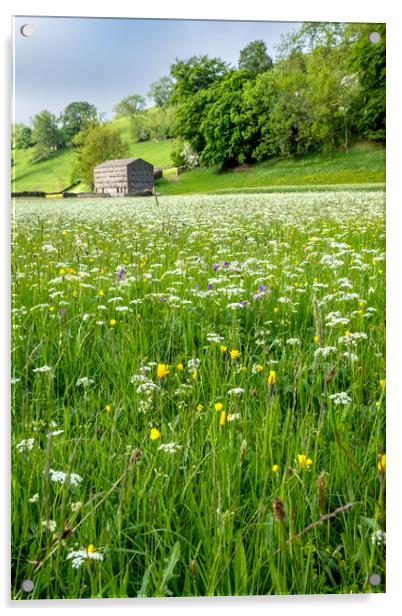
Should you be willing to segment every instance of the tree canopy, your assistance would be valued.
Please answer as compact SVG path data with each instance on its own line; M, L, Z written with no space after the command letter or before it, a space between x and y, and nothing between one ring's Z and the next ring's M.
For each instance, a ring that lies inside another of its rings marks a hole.
M251 42L244 48L240 52L238 66L240 70L244 70L250 73L250 75L255 76L272 68L273 64L272 58L268 54L266 45L263 40L256 40Z
M73 137L77 134L89 124L97 119L97 111L95 106L85 101L79 101L75 102L71 102L64 110L60 118L62 135L66 144L70 144Z
M76 164L73 171L72 181L80 179L93 187L93 169L99 164L104 161L122 158L128 156L128 147L122 140L119 130L107 124L98 123L91 125L79 133L75 138L75 144L79 151Z

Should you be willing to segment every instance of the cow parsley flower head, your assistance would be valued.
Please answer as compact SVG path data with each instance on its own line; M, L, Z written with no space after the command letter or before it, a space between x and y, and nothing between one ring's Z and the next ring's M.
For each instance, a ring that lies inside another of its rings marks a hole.
M79 569L86 560L99 561L103 561L104 557L102 553L95 551L94 547L91 543L86 549L82 548L77 550L70 550L67 555L66 560L72 560L72 567L75 569Z
M331 394L329 397L333 402L336 405L345 405L349 404L352 400L348 395L346 392L338 392L340 393Z
M53 533L56 529L57 525L55 521L53 520L42 520L41 524L44 529L48 530Z
M174 453L179 450L182 446L174 442L173 442L162 444L158 447L158 451L163 451L169 453Z
M374 544L378 546L385 545L386 543L386 534L383 530L379 529L378 529L371 534L371 540L372 544Z
M76 382L76 386L85 388L94 383L94 380L87 377L80 377Z
M236 388L231 389L227 392L229 396L235 395L239 395L243 394L245 390L244 389L240 387L236 387Z
M30 439L25 439L19 442L16 446L17 451L20 453L28 452L32 450L33 447L35 442L35 438L28 438Z
M46 365L36 368L33 369L33 373L41 373L52 372L53 369L49 366L47 365Z
M56 471L52 469L49 469L49 477L52 482L60 483L65 484L69 479L69 484L74 488L80 485L82 481L82 477L75 473L68 474L63 471Z

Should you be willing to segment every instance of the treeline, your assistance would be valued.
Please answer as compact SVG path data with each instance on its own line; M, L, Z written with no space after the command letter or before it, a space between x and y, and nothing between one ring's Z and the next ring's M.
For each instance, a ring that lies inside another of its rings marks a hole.
M173 134L192 146L202 164L227 167L264 160L277 156L300 155L316 149L326 150L341 146L346 149L355 139L385 140L385 26L381 24L337 24L307 23L300 30L283 41L276 62L269 58L264 41L254 41L241 51L237 68L230 68L218 58L194 57L186 61L178 61L171 68L172 85L171 100L175 106ZM370 43L369 34L374 31L381 35L379 43Z
M116 118L127 118L133 141L175 137L178 144L172 155L173 164L193 166L200 164L224 168L266 160L273 157L305 154L313 150L328 150L335 147L347 148L356 139L385 140L385 59L386 47L385 24L334 24L333 23L304 23L299 31L283 39L275 63L268 54L266 44L261 40L251 42L240 52L237 67L231 66L218 57L194 56L186 60L176 59L168 75L151 84L147 95L155 105L148 109L146 98L133 93L116 104L113 110ZM77 149L78 155L72 178L92 183L93 166L104 160L128 155L128 146L123 142L119 130L103 120L95 106L85 101L71 102L58 117L46 110L34 115L30 126L19 124L13 126L13 148L32 148L32 161L45 160L52 151L65 147ZM379 43L370 42L369 34L374 31L380 35Z

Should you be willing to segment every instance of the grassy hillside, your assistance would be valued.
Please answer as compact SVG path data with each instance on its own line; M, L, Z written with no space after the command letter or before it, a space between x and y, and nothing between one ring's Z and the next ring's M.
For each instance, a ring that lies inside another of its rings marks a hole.
M178 177L171 174L156 182L159 192L166 195L175 194L188 194L200 192L230 192L248 190L283 190L291 188L308 187L328 185L375 184L381 184L385 182L385 149L371 144L357 145L348 152L338 151L325 154L315 154L298 159L293 158L269 161L253 165L247 170L235 170L220 172L216 169L197 168Z
M245 170L236 170L220 172L216 169L197 168L180 176L169 174L155 184L162 195L210 192L262 191L300 189L304 187L357 185L368 184L381 184L385 182L385 149L371 144L360 144L347 152L337 151L326 154L313 154L300 159L294 158L274 160L256 164ZM15 150L15 165L13 169L13 191L38 190L49 192L61 191L71 183L71 173L76 155L73 151L67 149L53 153L47 161L36 163L30 162L31 150ZM174 141L152 141L137 143L130 141L128 121L117 120L113 123L118 127L129 146L131 156L144 158L156 166L171 165L170 154L174 147ZM84 185L79 185L73 190L80 191L89 189Z
M71 184L71 173L76 155L73 151L65 149L52 153L50 157L45 161L35 163L31 162L32 153L32 149L26 150L15 150L14 153L15 164L11 171L12 183L12 191L35 191L56 192L64 189Z
M71 174L76 156L74 151L65 149L52 153L48 160L37 163L31 162L32 150L14 150L15 165L12 170L12 191L36 191L55 192L63 190L71 184ZM152 141L136 143L131 139L128 120L120 119L112 122L120 131L124 140L128 143L130 156L143 158L156 166L172 165L170 155L175 145L175 140L157 141ZM80 192L89 188L84 185L80 185L73 189Z

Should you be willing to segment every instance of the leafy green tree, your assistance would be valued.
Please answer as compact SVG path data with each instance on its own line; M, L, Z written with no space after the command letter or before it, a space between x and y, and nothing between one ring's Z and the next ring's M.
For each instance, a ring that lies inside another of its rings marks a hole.
M91 125L79 133L74 139L75 145L79 150L76 164L73 171L72 181L80 180L93 187L93 171L96 165L107 160L123 158L129 154L127 145L122 140L119 130L107 124L98 123Z
M32 136L32 129L24 124L15 124L13 131L12 140L13 146L17 149L27 149L33 145Z
M207 113L210 100L207 88L200 90L188 98L175 108L175 113L173 129L173 135L184 142L188 142L199 155L205 147L205 139L203 130L201 128L202 123Z
M61 120L61 130L65 143L71 144L72 138L92 122L94 122L97 118L97 111L95 106L85 101L78 101L71 103L66 107L61 115L60 122Z
M358 111L358 128L361 135L370 139L381 140L385 139L386 101L386 24L350 24L346 32L350 42L349 67L358 74L361 86L360 96L356 104ZM378 32L381 38L378 43L371 43L368 35L372 32Z
M271 69L273 66L272 58L268 54L266 45L263 40L256 40L251 42L244 48L240 52L238 65L239 69L247 71L250 75L254 77L259 74Z
M136 141L142 141L149 138L149 129L146 116L144 112L146 102L144 97L134 94L123 99L115 105L113 109L116 118L128 118L130 123L130 128L132 136Z
M158 80L152 83L149 88L148 97L152 98L157 106L157 107L164 108L169 104L173 88L173 80L168 76L163 76Z
M201 154L201 162L210 165L220 165L224 167L231 167L251 160L251 145L244 137L247 120L243 111L243 87L249 78L248 71L234 71L227 74L218 82L208 89L209 106L206 114L201 124L201 129L205 142L205 146Z
M34 116L32 122L33 127L32 132L32 138L36 145L33 156L33 161L36 162L47 159L49 156L51 151L64 145L62 134L57 124L57 121L55 115L45 109Z
M170 73L174 79L174 83L172 93L172 101L175 103L183 102L187 98L194 95L200 91L209 87L215 82L222 78L229 69L228 65L219 58L210 58L206 55L200 56L193 56L187 60L182 60L176 59L176 63L171 66Z

